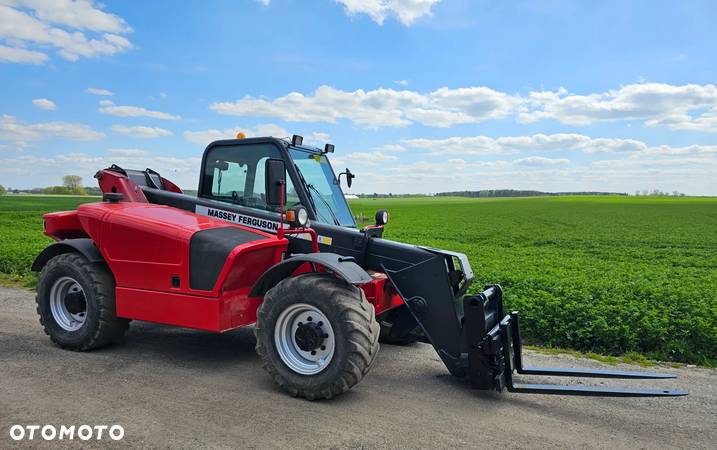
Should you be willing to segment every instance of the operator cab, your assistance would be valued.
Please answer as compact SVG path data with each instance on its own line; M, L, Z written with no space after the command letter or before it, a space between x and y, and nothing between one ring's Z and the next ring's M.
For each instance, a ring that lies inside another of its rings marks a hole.
M267 202L265 187L265 169L267 161L271 159L281 159L286 163L286 207L303 205L307 210L312 221L330 225L355 228L356 224L350 209L345 199L338 180L325 153L333 151L333 145L327 144L323 152L320 148L303 145L299 136L295 136L291 141L274 138L253 138L216 141L210 144L205 151L203 159L198 193L198 197L244 207L273 212L278 212L278 207ZM347 171L347 182L354 176Z

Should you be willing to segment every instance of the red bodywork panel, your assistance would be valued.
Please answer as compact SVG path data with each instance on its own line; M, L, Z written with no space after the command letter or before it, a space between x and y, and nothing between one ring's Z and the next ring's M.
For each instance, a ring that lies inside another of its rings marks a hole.
M374 305L377 315L399 306L403 304L403 300L393 287L385 273L368 271L373 279L372 282L359 286L363 289L368 301Z
M248 295L256 280L270 267L281 261L289 241L271 234L218 219L167 206L148 203L141 189L125 175L105 169L96 175L104 192L117 192L123 194L123 201L81 204L76 211L45 214L45 234L57 240L72 238L92 238L114 275L116 283L116 310L120 317L219 332L254 323L256 319L256 312L263 299ZM255 234L257 239L236 246L228 255L212 290L197 290L190 287L190 241L195 233L209 229L233 227ZM402 300L387 282L385 274L372 273L373 281L361 286L370 302L374 304L377 314L402 304ZM163 180L168 191L181 192L173 183ZM303 271L303 265L296 273Z
M76 211L45 214L46 234L58 239L69 237L89 237L94 241L114 275L116 283L116 306L118 316L128 318L220 332L256 322L256 310L262 299L249 298L248 294L255 281L270 267L280 261L289 241L260 231L182 210L165 206L139 202L102 203L81 204ZM207 229L233 227L256 234L260 239L236 246L228 256L213 289L208 291L191 289L189 285L189 244L194 233ZM173 278L179 278L179 287L173 287Z

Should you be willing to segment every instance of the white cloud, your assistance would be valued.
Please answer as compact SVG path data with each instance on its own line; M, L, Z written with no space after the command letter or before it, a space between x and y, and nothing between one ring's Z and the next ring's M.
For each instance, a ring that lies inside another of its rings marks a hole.
M278 125L271 123L266 123L264 124L259 124L245 132L249 136L264 136L285 137L289 136L289 132L282 127Z
M381 88L369 91L359 90L350 92L323 85L319 87L310 95L293 92L273 100L248 96L235 102L217 102L210 105L211 109L220 114L228 115L273 117L288 121L321 122L333 123L340 119L345 119L358 124L374 128L386 126L402 126L416 122L427 126L446 127L463 123L477 123L485 120L502 118L511 114L521 101L518 97L495 91L485 87L475 87L452 89L444 87L429 93Z
M214 141L219 140L235 138L238 131L231 129L220 130L216 129L208 129L210 130L194 131L187 131L183 132L183 137L190 142L201 146L205 146Z
M35 106L41 109L48 110L55 110L56 108L56 104L52 101L48 99L42 98L38 99L33 99L32 102Z
M277 124L259 124L252 128L239 127L229 128L221 130L217 129L213 129L197 131L192 131L188 130L183 133L183 137L188 141L196 145L205 146L214 141L225 139L234 139L239 131L244 132L247 137L260 136L264 136L285 137L289 135L287 131L278 125Z
M409 84L409 80L401 79L403 80L396 80L393 82L401 86L407 86Z
M70 173L82 176L85 186L96 186L93 176L98 170L108 167L112 164L117 164L122 167L136 169L153 168L167 178L185 188L196 189L201 158L195 156L183 158L161 154L150 154L139 149L118 149L109 149L105 155L97 155L79 152L67 153L52 156L42 155L18 155L0 159L0 173L6 183L14 187L23 188L41 187L56 184L60 184L62 175Z
M69 61L75 61L82 57L90 58L107 55L112 55L132 48L132 44L122 35L132 31L123 19L116 15L102 11L100 5L96 5L90 0L1 0L0 5L0 41L4 41L7 46L0 46L0 62L41 63L47 59L47 54L43 52L49 47L54 47L62 58Z
M541 119L554 119L566 124L575 125L587 125L601 121L633 120L642 122L649 127L664 125L674 129L678 129L717 132L717 87L711 84L707 85L690 84L677 86L661 83L642 83L626 85L616 90L582 95L568 93L564 88L554 92L550 91L534 92L530 93L518 117L521 122L534 122Z
M87 93L100 96L113 96L114 94L113 92L106 89L97 88L93 87L90 87L85 90L86 94Z
M539 134L524 136L510 136L494 138L486 136L453 137L442 139L430 139L420 138L403 140L403 143L411 147L429 150L430 154L441 155L447 154L470 155L488 155L509 154L523 152L537 152L572 151L577 150L587 153L605 153L638 151L645 150L648 146L640 141L629 139L605 138L592 138L584 135L559 133L550 135Z
M390 152L399 153L403 153L407 151L407 150L404 146L397 144L386 144L381 146L373 148L373 150L378 151Z
M124 33L133 31L123 19L113 14L102 11L100 5L95 5L92 0L10 0L5 2L16 7L32 9L37 18L48 23L67 26L73 28L99 32Z
M111 100L100 100L100 108L98 109L101 113L121 117L146 117L164 120L178 120L182 117L178 115L173 115L165 112L149 110L143 107L133 106L123 106L115 105Z
M374 151L370 152L356 152L346 155L346 158L352 162L368 164L369 165L373 165L378 163L382 163L390 161L397 161L399 158L393 155L388 155L379 151Z
M322 132L313 132L312 134L312 138L318 141L325 142L330 140L330 135L326 133Z
M139 138L155 138L167 136L171 136L172 132L166 129L157 127L139 126L114 125L110 128L115 132L128 135Z
M271 117L294 122L321 122L334 123L343 119L371 128L403 126L415 123L435 127L445 127L513 117L523 124L550 118L569 125L583 126L603 121L640 121L647 127L664 126L677 130L717 132L717 87L711 84L705 85L690 84L677 86L661 83L638 83L624 86L617 90L583 95L572 94L563 88L556 91L534 91L524 96L500 92L487 87L440 88L430 92L422 92L381 88L370 90L345 91L324 85L319 87L312 93L291 92L283 96L272 98L248 96L238 100L212 103L209 107L219 114L258 117Z
M46 54L40 52L14 47L9 47L4 45L0 45L0 63L21 63L40 64L46 61L48 57Z
M145 150L132 148L111 148L107 150L108 154L112 156L127 157L141 157L147 155L147 153Z
M271 2L271 0L256 0L264 6L269 6Z
M47 139L55 137L83 141L103 139L104 134L96 131L84 124L77 123L61 122L29 123L17 120L15 117L7 115L0 115L0 140L13 141L29 141Z
M647 155L685 155L694 154L692 155L701 154L717 154L717 145L692 145L680 147L673 147L662 145L663 146L652 147L641 152Z
M335 0L344 6L347 15L366 14L377 24L382 25L387 17L393 16L405 26L409 26L420 17L432 15L431 7L440 2L440 0Z
M382 156L402 157L402 153L376 155L372 150L347 158L357 176L351 192L367 192L420 193L486 189L532 189L546 191L597 191L630 192L645 189L675 190L698 195L717 195L717 146L696 146L682 147L653 146L643 151L613 154L615 159L595 161L528 155L491 160L469 157L459 157L432 159L410 163L397 159L382 160ZM200 157L186 157L161 153L155 154L134 148L113 148L100 155L77 152L52 156L43 150L38 150L38 154L14 154L7 152L0 154L0 177L5 185L21 188L59 184L61 175L71 173L82 175L87 185L94 185L92 175L99 169L114 163L127 168L153 168L181 186L196 189ZM344 163L332 158L336 168L344 167Z
M665 191L677 190L693 195L717 195L717 187L713 180L717 178L717 158L683 158L655 163L632 162L629 157L622 160L614 160L609 163L596 164L559 161L553 163L541 164L520 159L510 160L468 162L458 158L445 161L421 161L410 164L393 165L379 171L358 166L354 171L357 175L352 192L426 193L465 190L496 189L529 189L549 192L582 191L633 192L638 189L659 189Z
M569 164L571 160L563 158L556 159L536 156L518 159L513 161L514 164L532 166L542 166L562 164Z
M616 160L605 160L595 161L590 164L593 167L601 168L622 169L648 168L655 167L659 168L683 166L713 166L717 167L717 159L712 157L688 157L676 158L644 159L640 157Z
M324 132L316 132L316 131L304 137L303 143L307 145L324 148L323 147L326 143L330 143L330 135Z

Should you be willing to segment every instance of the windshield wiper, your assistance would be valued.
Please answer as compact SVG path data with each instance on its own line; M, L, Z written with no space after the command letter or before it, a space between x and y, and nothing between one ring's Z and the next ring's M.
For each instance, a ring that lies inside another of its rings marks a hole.
M321 196L314 186L307 183L303 175L298 166L294 164L300 180L306 189L307 194L309 199L316 214L321 216L321 219L328 222L326 218L318 209L314 200L314 197L311 192L312 189L318 193L319 197L326 205L330 213L335 224L340 226L340 222L339 222L330 206Z
M336 225L341 226L340 222L330 205L328 201L326 201L318 190L313 185L309 184L305 185L317 194L318 197L326 207Z

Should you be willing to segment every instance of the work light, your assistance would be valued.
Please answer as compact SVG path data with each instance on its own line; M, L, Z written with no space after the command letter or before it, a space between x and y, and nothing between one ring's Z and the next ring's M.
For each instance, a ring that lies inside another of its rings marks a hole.
M291 227L306 227L309 221L308 214L306 208L300 205L296 205L287 210L286 213L287 222L289 223Z
M379 226L387 224L389 219L389 214L387 210L383 209L377 211L375 217L375 222L377 226Z

